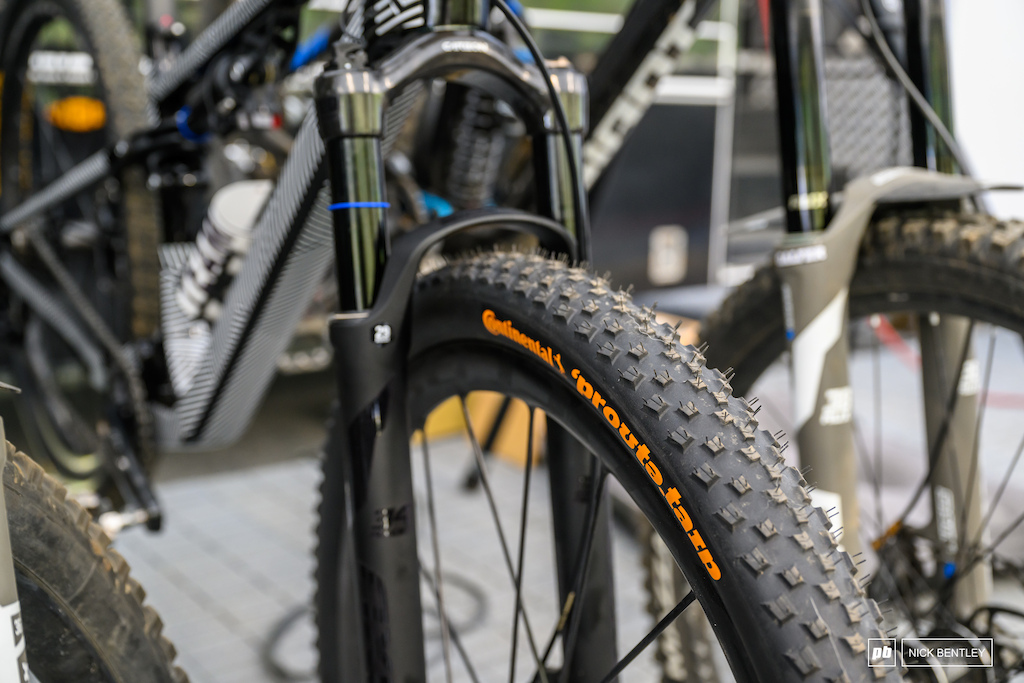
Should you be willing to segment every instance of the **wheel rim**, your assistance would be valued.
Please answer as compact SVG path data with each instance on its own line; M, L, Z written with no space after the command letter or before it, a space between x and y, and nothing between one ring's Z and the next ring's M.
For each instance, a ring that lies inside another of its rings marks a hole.
M506 586L507 609L490 625L503 635L499 664L481 662L471 646L473 637L488 638L489 631L482 627L468 636L459 632L459 624L467 620L456 612L445 620L455 627L449 629L447 658L444 653L444 625L439 621L427 621L426 629L438 635L433 644L428 641L427 660L435 680L448 680L447 671L452 670L452 680L489 680L493 678L527 680L538 671L537 660L545 661L551 672L547 680L555 681L565 653L563 641L575 642L567 630L558 634L556 627L563 605L547 590L546 610L538 615L536 602L526 601L527 618L518 620L518 635L512 630L515 600L515 586L521 558L526 557L524 575L532 592L537 571L551 581L550 563L540 560L539 565L549 568L546 574L532 563L537 559L530 549L521 557L522 531L525 527L527 548L531 539L548 539L536 533L536 521L522 528L523 500L531 500L528 515L532 518L539 502L535 494L543 477L534 466L531 485L527 485L526 469L515 469L493 457L485 467L493 478L496 471L518 478L515 492L504 499L507 509L497 500L505 543L496 540L490 547L491 574ZM444 361L435 354L411 359L409 422L417 436L435 408L449 398L457 402L468 394L471 402L481 392L496 392L549 410L546 420L553 415L573 433L582 430L590 421L573 419L573 410L587 416L579 401L566 401L561 386L554 386L538 371L528 372L518 355L491 347L484 352L470 344L443 348ZM426 568L421 583L423 610L427 613L448 613L448 608L438 611L436 594L437 576L433 538L429 525L431 500L461 495L465 472L480 461L482 446L468 437L464 449L455 458L457 476L439 476L439 447L428 442L424 454L422 438L410 445L410 457L418 471L416 495L421 529L419 535L421 565ZM615 664L643 641L656 624L644 614L639 546L634 549L637 565L631 570L636 579L634 616L642 623L620 634ZM478 511L477 516L494 541L496 534L489 491L505 490L494 480L489 485L469 494ZM458 560L452 561L443 523L440 527L442 594L450 574L458 576L464 565ZM616 452L609 446L617 443L601 431L591 430L581 439L591 450L606 454ZM643 672L653 676L654 648L647 643L641 649L648 662L625 668L622 681ZM609 467L627 474L633 471L623 459L610 457ZM715 620L722 625L722 637L739 639L730 620ZM684 608L701 609L693 606L694 596L690 595L661 627L666 627ZM435 489L431 497L424 485L428 469ZM739 680L755 680L747 671L736 671ZM473 543L473 555L481 555L482 541ZM594 680L601 680L608 671L590 672ZM517 659L511 656L511 640L516 639ZM458 490L437 491L438 484L446 484ZM527 436L518 435L526 453ZM463 652L468 653L471 665L464 664ZM463 405L457 404L457 412L463 414ZM578 565L577 571L586 571L585 565ZM588 489L591 494L604 488ZM458 368L456 373L445 368Z

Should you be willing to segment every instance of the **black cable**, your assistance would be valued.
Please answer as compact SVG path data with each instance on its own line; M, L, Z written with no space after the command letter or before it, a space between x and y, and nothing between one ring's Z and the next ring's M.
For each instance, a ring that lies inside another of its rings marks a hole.
M276 660L274 652L277 645L287 632L304 617L312 614L312 608L307 605L297 605L276 622L260 650L260 658L264 668L279 680L290 682L309 681L317 680L317 669L306 672L290 670L285 667Z
M297 605L287 612L275 623L260 649L259 655L264 669L279 680L291 683L316 680L317 674L315 670L307 672L290 669L278 661L275 652L282 639L306 616L312 614L312 609L307 605ZM490 610L486 590L480 583L459 574L444 572L444 582L448 585L460 588L470 599L474 606L473 612L460 622L452 624L452 630L465 634L478 630L487 620ZM440 638L440 631L430 631L425 629L424 634L427 639ZM439 612L426 607L425 613L439 618ZM432 578L427 576L428 581L432 583Z
M574 189L573 202L577 225L577 241L581 253L577 254L579 261L588 258L586 252L589 233L588 216L585 210L586 204L586 190L582 183L575 148L564 107L552 81L552 75L545 65L543 57L528 29L519 17L515 14L504 0L494 0L495 4L514 28L530 52L543 78L551 99L552 105L566 149L571 183Z

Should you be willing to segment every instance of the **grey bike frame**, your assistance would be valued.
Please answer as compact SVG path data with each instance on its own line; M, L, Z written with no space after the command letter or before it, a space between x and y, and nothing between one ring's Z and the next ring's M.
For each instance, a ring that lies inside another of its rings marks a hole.
M795 435L808 477L817 488L817 503L827 508L835 506L845 548L853 555L862 551L853 426L853 396L849 382L848 297L859 245L875 209L881 205L918 202L953 206L987 188L975 182L946 174L956 171L948 150L936 144L936 134L912 105L911 117L915 164L919 169L890 169L850 183L845 189L841 208L833 215L831 168L824 89L821 0L772 0L773 41L777 66L784 195L788 234L773 256L781 280L786 332L790 344ZM973 503L965 518L970 531L980 523L980 491L964 492L958 482L972 481L977 490L982 478L969 475L975 441L976 400L957 400L944 438L942 463L930 480L934 517L930 533L944 550L942 560L956 562L956 535L948 532L965 497ZM928 450L936 449L954 378L961 376L968 326L964 319L923 315L919 321ZM942 0L903 0L908 70L911 78L951 129L951 121ZM957 612L964 613L986 600L991 584L990 568L979 566L957 586ZM968 346L965 365L976 362ZM953 505L942 501L953 492Z

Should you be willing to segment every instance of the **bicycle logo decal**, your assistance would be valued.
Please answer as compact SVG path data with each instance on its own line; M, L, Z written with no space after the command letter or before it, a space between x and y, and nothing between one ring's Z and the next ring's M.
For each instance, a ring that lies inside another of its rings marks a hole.
M565 371L561 361L561 354L553 352L552 348L524 334L515 328L511 320L499 320L492 310L488 309L483 312L482 319L485 329L493 335L498 336L503 336L527 349L545 361L564 375Z

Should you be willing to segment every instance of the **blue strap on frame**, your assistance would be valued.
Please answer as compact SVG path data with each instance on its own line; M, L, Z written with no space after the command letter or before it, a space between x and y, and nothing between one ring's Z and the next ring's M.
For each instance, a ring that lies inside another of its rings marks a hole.
M357 208L390 208L390 202L341 202L329 205L328 209L332 211Z

